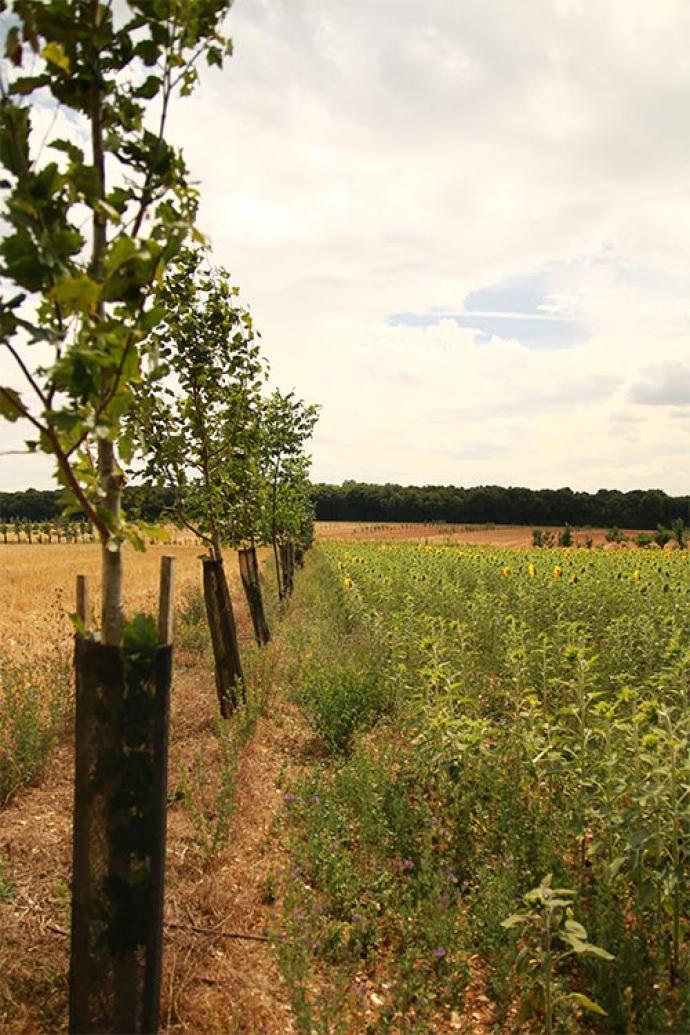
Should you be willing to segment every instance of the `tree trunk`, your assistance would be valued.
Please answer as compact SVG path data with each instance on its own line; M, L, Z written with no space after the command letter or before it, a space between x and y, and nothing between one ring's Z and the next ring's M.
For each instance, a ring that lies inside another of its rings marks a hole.
M113 542L107 533L101 538L102 582L101 639L104 644L117 645L121 643L124 620L122 604L122 578L123 568L121 546ZM113 443L106 440L99 440L98 445L99 478L102 490L105 494L105 506L110 512L115 523L119 522L121 502L121 478L117 469Z
M255 548L251 547L238 550L239 569L252 620L256 641L259 646L265 646L270 640L270 633L265 616Z
M238 689L244 701L245 695L234 613L225 575L222 559L202 557L204 594L214 656L216 686L222 718L228 718L238 705Z

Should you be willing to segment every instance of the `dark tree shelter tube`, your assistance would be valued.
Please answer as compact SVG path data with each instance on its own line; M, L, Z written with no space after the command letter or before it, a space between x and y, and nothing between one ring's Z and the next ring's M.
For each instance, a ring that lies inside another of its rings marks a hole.
M70 977L70 1033L153 1033L159 1029L166 816L169 698L173 647L167 644L138 652L96 642L77 635L75 653L77 695L71 950Z
M222 718L228 718L239 704L238 693L245 700L244 684L234 614L222 560L217 560L210 557L202 557L204 595L214 655L216 686Z
M265 615L255 547L238 549L238 557L240 574L252 620L256 642L260 646L266 645L270 640L270 632Z
M155 1033L159 1031L167 802L167 770L174 603L173 595L175 558L164 555L161 565L160 599L157 631L152 619L141 616L125 629L124 646L107 645L88 638L90 619L88 579L77 576L77 616L79 629L75 642L76 700L71 954L69 980L69 1029L71 1033Z

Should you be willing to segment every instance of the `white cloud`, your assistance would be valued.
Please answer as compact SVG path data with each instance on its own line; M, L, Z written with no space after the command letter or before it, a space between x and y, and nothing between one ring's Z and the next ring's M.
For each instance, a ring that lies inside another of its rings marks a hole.
M469 483L490 481L585 488L661 485L671 491L687 491L687 477L676 451L690 446L687 427L670 405L644 406L634 400L649 365L686 363L690 330L690 139L683 130L690 105L690 8L681 0L606 0L523 0L427 1L237 0L229 21L237 52L222 74L205 72L201 91L173 112L174 132L202 189L202 222L220 262L231 269L253 309L276 380L325 406L314 449L316 477ZM535 311L586 323L589 336L575 348L535 351L516 339L477 343L474 330L442 319L436 327L389 326L391 313L461 312L467 295L510 278L531 278L548 269L548 289Z

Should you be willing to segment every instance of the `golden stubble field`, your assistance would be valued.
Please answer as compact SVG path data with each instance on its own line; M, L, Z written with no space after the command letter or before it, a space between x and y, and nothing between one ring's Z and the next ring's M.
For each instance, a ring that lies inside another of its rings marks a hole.
M66 642L74 631L68 615L75 610L76 577L80 574L88 575L92 608L97 616L100 604L100 576L101 554L99 544L16 544L0 545L0 652L6 655L41 653L43 648L58 641ZM201 545L150 545L143 554L126 545L124 561L124 593L126 614L130 615L139 611L156 612L161 557L165 554L176 557L175 594L177 607L190 588L201 585ZM233 584L239 581L235 551L227 551L225 563L228 577Z

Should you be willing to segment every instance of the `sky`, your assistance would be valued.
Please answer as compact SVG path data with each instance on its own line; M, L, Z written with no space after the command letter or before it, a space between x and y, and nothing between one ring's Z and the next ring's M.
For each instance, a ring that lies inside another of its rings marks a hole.
M314 479L469 485L490 483L579 489L657 487L676 494L690 492L690 133L690 7L685 0L520 0L349 0L236 0L228 21L236 52L223 71L204 71L200 90L172 111L172 133L201 189L201 226L252 310L275 383L323 407L313 446ZM51 468L44 458L2 457L2 488L49 487ZM17 437L0 427L4 449Z

